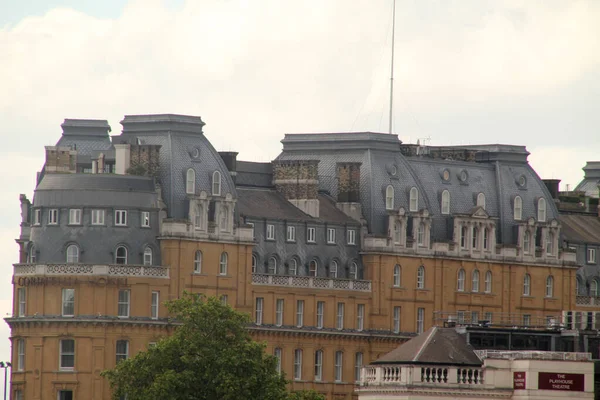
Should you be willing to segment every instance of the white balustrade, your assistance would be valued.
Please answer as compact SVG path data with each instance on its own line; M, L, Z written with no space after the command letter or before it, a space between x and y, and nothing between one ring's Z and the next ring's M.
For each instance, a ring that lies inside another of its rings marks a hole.
M100 276L105 275L112 276L135 277L169 278L169 268L165 267L155 266L127 265L101 265L79 264L14 264L14 275L18 277L33 276Z
M281 286L301 288L328 289L341 290L346 290L371 292L371 281L361 280L333 279L320 277L298 276L273 275L267 274L252 274L252 283L256 285L264 285Z

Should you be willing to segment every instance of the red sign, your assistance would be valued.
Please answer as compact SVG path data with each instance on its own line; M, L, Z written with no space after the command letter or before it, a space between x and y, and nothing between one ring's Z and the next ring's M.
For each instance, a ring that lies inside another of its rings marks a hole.
M516 389L523 389L523 391L526 387L526 372L513 372L513 388Z
M571 374L539 372L538 381L538 389L549 390L574 391L579 391L583 392L584 390L585 374Z

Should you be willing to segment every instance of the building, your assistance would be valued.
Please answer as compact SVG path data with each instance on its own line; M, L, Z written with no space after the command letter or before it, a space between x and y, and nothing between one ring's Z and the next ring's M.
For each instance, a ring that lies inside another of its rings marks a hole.
M14 312L7 320L12 332L13 354L12 388L15 398L108 399L110 389L99 373L172 332L163 303L189 291L216 297L255 318L251 333L276 355L294 390L314 389L334 399L352 399L362 366L376 360L417 334L449 321L462 325L497 327L545 328L564 318L564 311L576 310L576 253L563 246L562 225L552 194L528 163L525 147L504 145L444 147L405 145L394 135L371 133L298 134L284 135L282 153L271 163L238 162L236 152L216 152L204 132L200 117L166 114L124 116L120 135L109 136L110 128L104 120L64 120L62 137L46 151L46 161L38 178L33 201L21 196L20 263L14 266Z

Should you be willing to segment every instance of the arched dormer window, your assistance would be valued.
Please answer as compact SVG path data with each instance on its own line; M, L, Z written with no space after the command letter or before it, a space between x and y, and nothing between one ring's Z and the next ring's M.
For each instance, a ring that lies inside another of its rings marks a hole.
M258 264L257 256L254 254L252 254L251 263L251 269L252 273L256 273L257 271L257 262Z
M144 250L143 257L143 264L146 266L151 266L153 262L153 253L151 247L147 246L146 246Z
M212 195L215 196L220 196L221 194L221 175L219 171L215 171L213 172L212 181Z
M36 250L34 244L32 244L29 246L29 250L27 254L27 262L32 264L36 263Z
M269 258L268 265L268 273L273 275L277 274L277 259L273 256Z
M386 210L393 210L394 208L394 189L392 185L388 185L386 189Z
M425 270L424 266L420 266L417 271L417 289L424 289L425 287Z
M474 292L479 292L479 289L480 275L479 271L477 269L473 271L472 276L472 284L471 291Z
M477 203L476 205L485 209L486 205L485 193L479 193L477 196Z
M70 264L78 263L79 261L79 249L77 245L73 244L72 244L67 247L66 252L66 262Z
M545 247L547 256L548 255L552 255L553 253L554 248L553 244L554 240L554 236L552 232L548 232L546 236L546 240Z
M229 211L227 206L223 205L221 205L220 216L220 228L223 232L228 230L229 218Z
M466 276L464 269L460 269L458 272L457 281L457 291L463 292L465 289L465 274Z
M118 264L127 264L127 260L128 256L127 252L127 248L123 246L119 246L116 248L115 257L115 263Z
M194 169L190 168L189 168L186 173L186 193L189 194L195 194L195 179L196 175Z
M338 276L338 265L336 261L334 260L333 259L330 263L329 268L329 274L331 278L337 278Z
M410 189L409 202L409 210L412 212L417 212L418 210L418 190L415 186Z
M522 218L522 200L520 196L515 196L514 201L513 212L514 220L521 220Z
M538 198L537 211L537 216L538 222L546 222L546 201L544 198L540 198L539 200Z
M314 259L310 261L309 266L309 276L314 276L314 277L318 276L318 264L317 260Z
M590 285L590 296L596 297L600 297L600 286L597 279L593 279Z
M528 254L530 253L531 237L529 231L527 231L524 233L523 240L523 252L524 254Z
M354 280L358 279L358 266L356 262L351 262L350 265L349 278Z
M523 295L528 296L532 295L531 294L531 277L529 274L525 274L523 281Z
M441 201L441 214L447 215L450 214L450 193L447 189L442 192Z
M298 272L298 262L296 258L291 258L288 267L288 274L294 276L296 276Z
M396 265L394 266L393 275L393 286L396 287L400 287L401 283L401 269L400 265Z
M199 230L202 229L202 221L203 211L204 209L202 205L196 205L195 210L194 224L195 228Z
M198 273L198 274L202 272L202 252L199 250L198 249L195 253L194 260L194 273Z
M552 274L547 277L546 284L546 297L550 298L553 297L553 293L554 281Z

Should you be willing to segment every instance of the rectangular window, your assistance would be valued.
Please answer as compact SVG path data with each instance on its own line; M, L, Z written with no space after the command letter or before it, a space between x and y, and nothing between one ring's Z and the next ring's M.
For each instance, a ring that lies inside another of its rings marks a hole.
M336 230L332 228L328 228L327 233L327 243L330 244L335 244L335 238Z
M228 295L222 295L221 297L220 295L220 300L222 305L228 305Z
M70 209L69 212L69 224L72 225L80 225L81 223L81 216L82 210L80 209Z
M101 209L93 209L92 212L92 225L104 225L105 221L105 210Z
M263 311L264 299L260 297L256 298L255 318L255 322L257 325L261 325L263 321Z
M302 350L300 349L295 349L294 354L294 380L301 380L302 378Z
M73 400L73 392L70 390L60 390L58 396L58 400Z
M393 309L393 332L395 333L399 333L400 331L400 323L401 311L401 307L397 306L396 305Z
M146 211L142 211L141 214L141 227L150 227L150 212Z
M595 263L596 261L596 249L590 248L588 249L587 250L587 262L590 263Z
M359 382L361 378L361 372L363 364L363 354L362 352L358 352L355 356L355 382Z
M458 324L462 324L461 325L465 323L465 311L458 311L457 314L457 320Z
M266 229L267 227L266 234L266 239L269 240L275 240L275 228L273 224L267 224Z
M117 340L116 345L116 364L128 358L129 346L129 344L127 340Z
M475 311L472 311L471 314L471 324L475 324L479 323L479 312Z
M337 306L337 320L336 327L339 331L340 330L344 328L344 312L345 304L338 301Z
M284 299L277 299L276 304L276 325L278 326L282 326L283 324L284 301Z
M276 370L279 374L281 373L282 357L282 349L280 348L275 348L274 351L274 355L276 359L277 364L276 365Z
M525 326L529 326L531 323L531 315L527 314L524 314L523 317L523 325Z
M39 209L34 209L33 214L33 225L40 225L41 223L41 209L37 208Z
M356 243L356 231L353 229L351 229L347 231L347 244L351 245L355 245Z
M477 249L478 247L478 232L476 228L472 226L471 231L472 243L472 247L473 249Z
M17 371L23 371L25 367L25 340L23 339L18 339L17 344Z
M489 325L490 324L492 323L492 319L493 313L491 312L486 312L485 315L485 321L487 321Z
M119 290L118 297L118 317L129 317L130 313L130 290Z
M363 304L358 304L357 307L357 322L356 329L361 332L364 328L364 323L365 305Z
M460 229L460 246L463 250L464 249L467 247L467 228L464 226L463 225Z
M484 229L483 232L483 246L484 250L487 250L488 248L488 229Z
M296 325L298 327L302 327L303 325L303 318L304 304L304 300L297 300Z
M18 308L17 313L18 317L24 317L26 314L26 288L22 287L17 289L18 303Z
M317 304L317 316L316 327L320 329L323 328L324 324L324 314L325 302L323 301L318 301Z
M153 291L151 295L151 318L154 319L158 319L159 309L159 292L157 291Z
M22 400L24 399L23 394L24 393L20 390L15 390L14 395L14 399L17 400Z
M127 224L127 211L125 210L115 210L115 225L118 226L126 226Z
M418 308L417 313L417 332L418 334L423 333L424 329L424 319L425 309L423 308Z
M342 381L343 361L343 355L342 351L337 351L335 354L335 374L334 372L336 382L340 382Z
M307 230L307 242L311 243L315 243L316 241L316 229L313 227L309 227Z
M291 242L295 242L296 240L296 231L295 226L287 226L287 241Z
M52 225L58 224L58 209L50 209L49 212L49 218L48 222L51 226Z
M60 342L59 370L74 370L75 354L75 341L72 339L61 339Z
M68 317L74 316L75 291L76 290L71 288L62 289L62 316L70 316Z
M322 380L322 376L323 356L323 351L318 349L315 353L315 381L320 381Z

